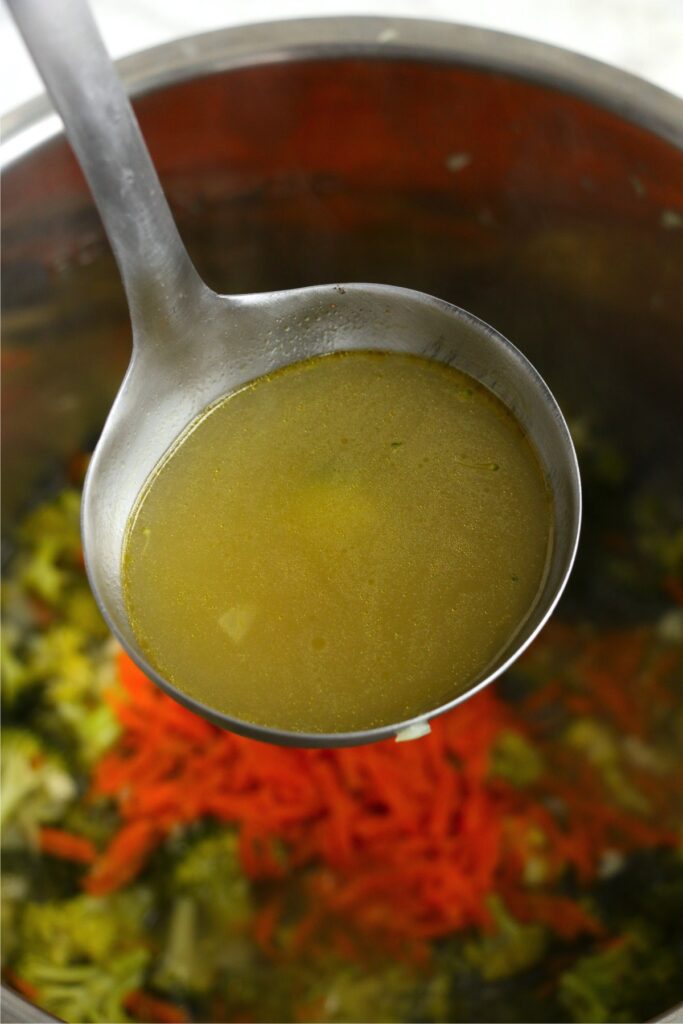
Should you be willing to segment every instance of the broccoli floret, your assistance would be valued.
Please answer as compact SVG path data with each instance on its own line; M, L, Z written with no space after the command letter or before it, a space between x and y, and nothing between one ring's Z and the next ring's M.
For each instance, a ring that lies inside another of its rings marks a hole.
M251 902L250 887L239 863L237 834L231 831L224 831L216 835L206 837L194 843L176 865L173 874L174 887L177 892L191 895L208 915L216 919L223 927L240 928L248 921L251 913Z
M63 605L63 614L68 623L90 640L106 639L109 635L109 628L103 618L94 597L87 585L86 578L82 577L82 584L66 596Z
M0 948L3 967L13 957L20 947L19 938L19 925L25 902L30 889L29 879L20 873L5 870L3 864L1 910L1 926L2 942Z
M547 936L546 930L538 924L522 924L509 914L498 896L491 895L487 902L495 924L495 931L477 940L465 944L464 953L466 960L480 971L483 978L488 982L508 977L526 969L539 961L545 952Z
M174 899L167 930L167 939L154 980L161 989L171 992L183 991L208 992L217 974L243 976L251 970L256 951L252 941L247 935L247 926L251 918L252 907L250 886L239 864L236 835L228 830L195 842L175 865L169 882Z
M109 647L100 647L93 654L88 651L88 635L72 625L57 625L35 638L28 655L28 669L33 680L42 685L43 699L62 724L66 725L77 746L79 760L86 766L96 761L118 736L120 729L115 715L102 698L104 691L115 684L115 668Z
M38 507L24 522L19 534L20 542L32 551L21 569L21 578L25 585L49 604L55 604L59 599L68 577L68 570L79 567L81 554L80 519L80 493L72 489L65 489L54 499Z
M116 717L102 699L105 691L116 683L116 668L109 633L90 592L82 566L79 527L80 495L74 490L65 490L54 500L35 509L20 531L20 546L10 578L3 584L2 599L7 629L3 636L3 696L12 708L25 696L35 727L75 757L79 768L89 768L116 739L120 731Z
M491 774L502 777L515 786L522 787L530 784L537 780L543 773L544 765L542 757L534 747L522 734L511 731L505 731L496 741L491 760Z
M140 987L149 958L149 953L141 947L112 957L104 964L89 964L85 963L59 966L35 954L29 954L21 964L20 975L36 988L41 1004L52 1013L74 1024L107 1024L127 1022L131 1019L126 1012L123 1004L126 997Z
M678 575L683 574L683 529L680 525L680 507L672 507L660 496L646 491L634 504L634 515L638 544L643 553L667 574Z
M2 636L0 638L0 675L2 682L2 695L3 703L11 706L25 689L33 683L33 678L26 665L17 654L17 648L19 641L19 631L10 624L3 622Z
M60 967L85 960L105 966L111 956L123 950L141 945L145 918L151 906L151 895L145 888L133 888L103 897L81 895L68 900L33 903L26 907L21 924L21 947L45 961Z
M45 682L51 691L50 696L55 704L63 700L78 700L90 692L93 686L95 675L94 665L85 652L87 639L81 631L69 625L58 625L35 637L29 652L29 667L35 679Z
M647 814L651 809L649 802L644 795L629 782L622 766L622 742L606 724L595 719L587 718L578 718L571 723L564 735L564 741L583 754L599 772L606 787L614 799L622 806L637 813Z
M34 838L36 830L40 825L60 819L76 793L76 784L57 754L47 750L38 736L24 729L8 728L3 730L1 758L2 788L3 797L0 818L3 846L20 846Z
M16 964L17 974L37 988L42 1005L57 1015L73 1022L117 1022L129 1020L121 1004L127 994L140 987L150 956L145 937L145 917L151 907L151 894L144 888L135 888L105 897L79 896L69 900L32 903L27 906L21 919L18 948L26 951Z
M20 579L24 586L32 593L36 595L52 607L58 603L68 579L68 573L57 565L57 561L59 554L59 546L50 538L44 538L35 548L21 569Z
M78 745L78 752L80 760L87 765L95 763L102 755L117 739L121 730L120 724L115 714L109 705L103 703L98 706L89 708L81 704L71 706L65 710L62 717L69 723L76 737Z
M578 960L571 969L562 974L559 985L559 998L574 1020L583 1024L618 1024L638 1019L648 1019L664 1008L652 1000L661 999L662 988L676 982L680 972L680 964L666 943L659 941L643 927L628 932L617 944Z
M407 965L391 963L374 965L369 969L335 959L318 962L310 973L310 983L305 995L297 997L297 1002L303 1011L305 1020L333 1022L362 1022L366 1024L395 1024L412 1019L410 1012L416 985L416 975Z

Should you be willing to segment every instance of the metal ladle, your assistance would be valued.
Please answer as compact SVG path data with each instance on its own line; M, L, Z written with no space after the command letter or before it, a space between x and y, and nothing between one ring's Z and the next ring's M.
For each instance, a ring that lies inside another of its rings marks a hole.
M93 456L83 492L82 529L86 565L93 592L112 631L148 676L181 703L223 727L263 740L298 746L343 746L387 737L410 738L428 731L428 720L465 699L502 673L538 633L556 605L570 573L578 543L581 509L580 481L575 453L564 418L547 386L526 358L498 332L464 311L438 299L402 288L364 284L325 285L253 295L219 296L201 281L182 243L129 102L109 58L85 0L8 0L9 6L60 115L94 197L121 272L133 327L133 357ZM484 384L508 406L530 437L543 465L554 506L554 536L545 579L537 601L494 666L466 692L410 720L354 733L302 734L270 729L226 716L182 694L149 666L132 631L122 598L121 555L128 517L147 478L187 425L207 406L246 382L289 363L334 350L374 349L415 353L454 365Z

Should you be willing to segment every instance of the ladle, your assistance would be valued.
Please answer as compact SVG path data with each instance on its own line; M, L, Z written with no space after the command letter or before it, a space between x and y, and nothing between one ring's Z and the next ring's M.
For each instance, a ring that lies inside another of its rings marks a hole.
M569 576L578 541L581 499L577 461L567 426L547 386L525 357L498 332L464 311L441 300L403 288L366 284L326 284L293 290L238 296L217 295L200 279L182 243L129 102L111 62L85 0L8 0L12 13L60 115L94 197L121 272L133 327L133 357L93 456L86 481L83 500L82 529L86 565L93 592L112 631L145 673L184 705L220 725L266 741L299 746L342 746L386 737L411 738L429 730L428 720L471 695L503 672L536 635L553 610ZM554 505L554 538L544 584L534 607L486 678L476 679L468 691L411 720L355 733L301 734L269 729L223 715L185 696L157 674L146 661L128 621L122 594L121 553L129 514L146 479L184 428L207 406L244 383L281 366L320 353L358 348L412 352L454 365L485 384L510 408L533 442L543 464Z

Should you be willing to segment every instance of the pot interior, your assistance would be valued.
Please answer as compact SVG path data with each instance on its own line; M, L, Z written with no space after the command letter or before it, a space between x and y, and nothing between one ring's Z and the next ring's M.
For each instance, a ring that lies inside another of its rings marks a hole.
M240 293L346 281L382 282L418 289L451 301L494 325L531 359L548 382L573 428L584 472L585 528L574 575L555 619L578 637L597 629L624 636L635 628L653 632L672 611L681 558L673 549L666 566L651 555L654 534L674 538L683 518L681 416L683 385L683 155L653 129L634 123L580 96L500 71L420 58L366 56L248 64L149 90L135 101L138 116L183 236L202 276L218 291ZM130 358L130 334L120 281L83 181L63 137L58 137L24 157L4 173L3 294L3 501L7 534L20 514L59 484L67 457L93 444ZM572 1018L568 1003L529 1002L526 989L556 984L568 949L594 950L595 937L579 936L530 969L485 982L475 996L451 977L452 999L445 1019L540 1020L550 1004L562 1020ZM610 935L627 934L629 917L647 920L647 902L664 870L677 879L680 913L662 926L673 949L683 950L683 883L678 869L649 847L639 851L613 896L621 905ZM675 982L633 1004L641 1019L663 1011L676 1000ZM520 703L530 686L526 669L498 685L502 698ZM572 656L558 632L549 656L560 676ZM423 1002L410 1019L442 1019ZM680 687L670 718L683 714ZM673 776L662 770L660 787L674 787ZM617 734L627 728L617 714L610 727ZM658 803L654 798L642 817L649 823Z

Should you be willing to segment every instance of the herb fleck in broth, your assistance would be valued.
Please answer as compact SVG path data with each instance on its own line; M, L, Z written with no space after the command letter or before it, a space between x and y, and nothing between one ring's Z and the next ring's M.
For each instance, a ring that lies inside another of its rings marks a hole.
M219 402L194 422L146 484L132 516L124 548L124 594L134 631L151 664L181 691L233 717L271 727L312 733L360 730L397 722L434 707L468 688L504 650L533 605L541 585L551 537L552 506L537 457L515 419L492 394L461 372L432 361L402 354L355 352L314 358L258 380Z

